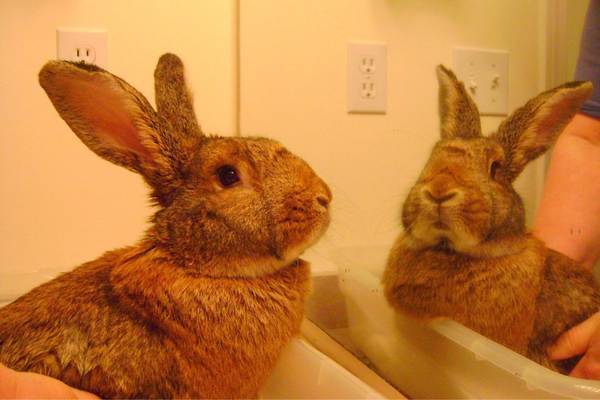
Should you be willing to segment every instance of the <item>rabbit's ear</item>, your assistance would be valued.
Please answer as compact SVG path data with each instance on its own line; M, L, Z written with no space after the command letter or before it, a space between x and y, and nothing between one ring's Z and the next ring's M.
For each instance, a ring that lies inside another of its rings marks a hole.
M179 184L182 173L180 163L187 158L182 153L182 143L163 127L156 113L143 95L121 79L93 65L60 61L51 61L46 64L39 73L39 81L60 115L86 146L102 158L142 174L148 183L155 189L154 196L160 204L168 202L169 193Z
M442 65L439 65L436 70L439 86L439 110L441 135L442 139L463 138L475 138L481 136L481 129L479 112L475 104L465 89L463 83L458 80L453 72Z
M542 93L529 101L523 106L514 112L500 124L498 130L490 136L500 142L506 152L506 166L507 176L511 181L515 179L529 162L541 155L551 146L567 124L577 112L582 104L592 93L592 84L588 82L570 82Z
M198 136L202 135L200 127L197 122L193 106L192 98L185 83L184 70L183 64L179 57L173 54L167 53L160 57L154 74L155 80L155 95L158 115L170 123L173 129L183 135L187 135Z

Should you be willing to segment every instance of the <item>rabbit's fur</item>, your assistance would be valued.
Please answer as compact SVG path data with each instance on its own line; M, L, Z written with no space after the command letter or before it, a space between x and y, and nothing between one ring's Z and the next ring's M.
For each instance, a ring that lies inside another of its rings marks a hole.
M478 110L462 84L449 69L438 66L441 139L435 146L424 169L403 205L402 220L404 230L391 250L383 280L386 298L395 309L410 316L425 320L441 317L451 318L548 367L566 372L567 367L549 360L546 354L547 347L564 331L596 312L600 306L600 294L590 271L560 253L546 248L544 244L526 231L523 202L511 185L527 163L546 151L577 111L581 103L590 95L592 88L590 82L572 82L545 92L532 99L502 122L496 132L488 136L482 136Z
M209 398L256 397L283 347L298 332L303 313L303 304L309 288L309 265L297 257L319 239L329 223L330 190L305 162L276 142L265 138L213 137L204 136L196 120L190 95L184 84L183 65L177 56L165 53L160 59L155 72L157 113L140 93L118 77L94 66L52 60L39 72L40 83L63 119L89 148L105 159L140 173L152 189L152 197L158 207L152 225L137 245L109 252L35 289L0 310L0 362L18 370L42 373L103 397L167 398L180 397ZM225 186L218 173L224 165L239 175L239 181Z

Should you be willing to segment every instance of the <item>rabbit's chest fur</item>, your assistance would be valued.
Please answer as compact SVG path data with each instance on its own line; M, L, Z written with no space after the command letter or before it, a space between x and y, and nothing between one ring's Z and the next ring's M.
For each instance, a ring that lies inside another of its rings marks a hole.
M442 317L451 318L508 347L548 367L564 372L566 367L552 362L546 356L546 348L557 339L560 334L600 310L600 292L591 272L562 254L545 248L544 244L531 236L525 236L523 250L513 254L487 259L475 259L451 253L446 253L432 250L414 251L407 247L401 237L397 242L384 274L385 292L389 302L398 310L408 315L423 319Z
M270 275L251 279L212 278L191 274L168 262L154 250L139 254L135 248L111 253L39 287L0 310L0 361L15 369L39 372L56 377L75 387L94 392L105 397L254 397L273 366L281 349L298 330L301 321L304 298L308 290L309 266L301 261Z
M549 367L567 373L573 365L568 362L564 364L549 361L546 355L546 350L563 332L585 320L600 309L600 289L591 272L571 259L562 254L548 249L542 287L536 306L536 317L532 339L529 344L528 356L538 362Z
M439 317L449 317L521 353L525 353L533 328L536 312L535 305L542 286L542 272L544 268L544 253L539 251L542 244L531 238L523 250L517 253L491 259L477 259L454 253L431 250L414 251L405 245L401 237L396 244L384 275L385 294L391 304L403 313L419 318L428 319Z

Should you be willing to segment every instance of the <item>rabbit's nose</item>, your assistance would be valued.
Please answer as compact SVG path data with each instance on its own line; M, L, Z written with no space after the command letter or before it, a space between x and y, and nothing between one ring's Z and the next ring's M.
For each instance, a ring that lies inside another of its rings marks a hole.
M432 202L437 204L441 204L446 202L456 197L459 191L452 190L440 193L431 190L427 188L423 190L423 196L428 200Z
M330 202L329 198L322 195L318 195L320 196L317 196L317 203L318 203L326 209L329 208L329 202Z
M317 192L315 198L316 203L322 207L326 210L328 210L330 204L333 196L331 191L327 184L318 177L317 183L318 187Z

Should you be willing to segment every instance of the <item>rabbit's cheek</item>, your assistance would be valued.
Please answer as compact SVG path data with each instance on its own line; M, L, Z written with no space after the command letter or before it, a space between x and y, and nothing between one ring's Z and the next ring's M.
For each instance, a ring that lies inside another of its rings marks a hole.
M402 209L402 223L405 231L410 232L413 228L418 219L422 207L418 198L417 194L418 190L414 187L409 194L408 198L404 203Z

